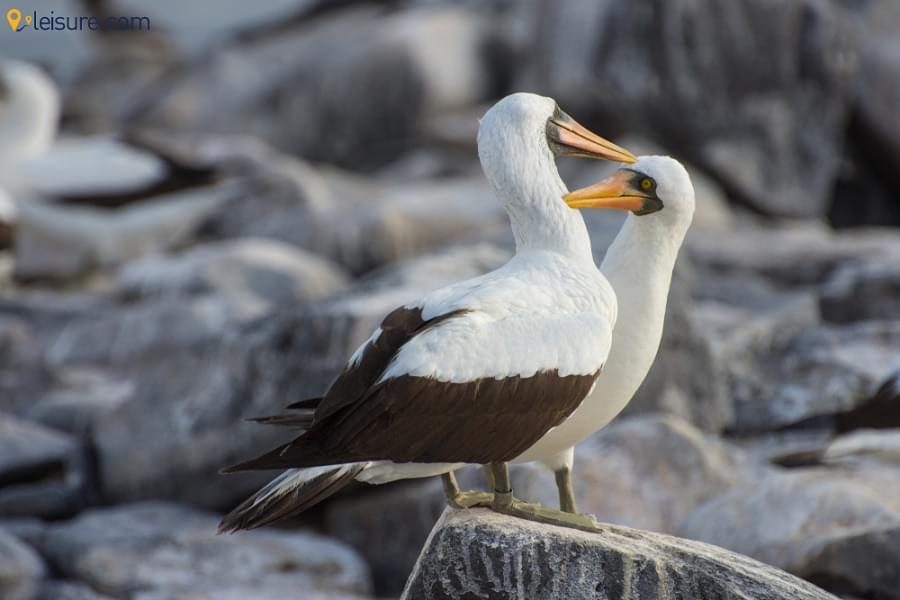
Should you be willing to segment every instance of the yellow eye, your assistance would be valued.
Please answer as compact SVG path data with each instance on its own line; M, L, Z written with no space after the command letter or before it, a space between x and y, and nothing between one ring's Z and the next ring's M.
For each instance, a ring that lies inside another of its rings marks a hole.
M645 191L651 191L654 185L653 181L649 178L643 178L640 183L640 187Z

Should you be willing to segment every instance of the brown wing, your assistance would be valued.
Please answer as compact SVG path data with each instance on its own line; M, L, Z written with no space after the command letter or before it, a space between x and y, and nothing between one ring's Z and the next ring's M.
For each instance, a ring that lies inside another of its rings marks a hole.
M588 394L598 374L560 376L555 370L542 372L530 377L515 376L499 379L483 379L462 383L441 382L430 378L403 376L379 384L369 395L358 402L346 405L294 441L254 460L235 466L231 470L303 467L371 460L389 460L397 462L450 462L483 463L508 461L517 457L539 440L548 430L562 423L581 403Z
M344 371L337 378L316 408L315 417L316 422L323 420L345 407L356 403L371 391L372 386L377 382L394 356L402 346L415 336L445 320L465 314L467 310L457 310L425 320L422 316L422 309L418 307L411 308L401 307L391 312L383 321L380 327L382 333L365 347L358 362L348 364Z

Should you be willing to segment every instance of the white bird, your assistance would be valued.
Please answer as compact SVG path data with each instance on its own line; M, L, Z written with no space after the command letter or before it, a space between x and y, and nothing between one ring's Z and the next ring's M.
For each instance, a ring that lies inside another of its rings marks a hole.
M164 160L148 152L105 136L86 136L57 140L61 103L59 93L54 83L41 69L26 62L4 58L0 62L0 169L0 180L9 191L45 197L71 197L108 194L141 189L166 177L167 166Z
M500 101L486 113L479 128L478 151L486 178L509 214L517 252L506 265L486 275L437 290L387 316L379 329L358 349L323 398L299 403L291 408L315 407L314 414L282 415L261 421L300 426L307 430L295 440L227 471L255 469L289 469L222 519L221 531L256 527L299 512L325 498L351 480L377 483L443 474L449 500L460 507L489 502L494 509L530 518L579 526L567 515L554 516L512 498L506 465L567 419L592 389L609 352L616 315L616 299L610 285L594 264L588 232L580 213L568 207L562 198L567 191L554 165L554 156L571 155L634 162L631 154L581 127L549 99L531 94L515 94ZM451 472L465 464L489 464L495 479L495 494L460 493Z
M593 391L565 422L552 430L520 457L519 461L537 460L555 472L560 495L560 508L568 513L576 510L571 477L575 445L605 426L624 409L646 377L655 359L661 341L668 294L676 258L692 220L695 206L694 190L688 173L678 161L666 156L641 156L633 165L623 168L599 183L567 194L564 199L571 208L615 208L630 211L622 228L608 249L600 268L612 286L617 298L618 316L613 333L612 347Z

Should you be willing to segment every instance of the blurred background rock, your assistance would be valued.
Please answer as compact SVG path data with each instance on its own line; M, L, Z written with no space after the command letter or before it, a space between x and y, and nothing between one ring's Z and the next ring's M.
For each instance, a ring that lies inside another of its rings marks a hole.
M294 0L214 3L32 0L21 9L72 15L147 15L152 32L2 32L0 53L41 64L61 88L63 139L98 133L148 136L189 166L216 172L211 184L111 206L36 201L4 221L0 282L0 595L4 598L241 598L281 598L304 589L304 598L396 597L443 503L438 481L353 488L284 529L214 538L214 513L229 508L268 476L218 476L217 468L277 443L285 434L242 421L321 391L386 311L429 290L497 267L513 252L505 216L480 175L475 146L478 118L495 98L520 89L551 95L582 123L640 153L671 153L689 165L698 193L696 220L676 269L662 349L649 378L623 417L583 445L576 466L580 507L601 519L712 542L789 570L849 599L900 599L900 154L900 5L894 0L569 0L416 1ZM555 503L552 481L528 466L517 468L515 485L524 497ZM571 188L600 179L607 165L565 159L559 166ZM621 216L588 213L598 260L616 233Z

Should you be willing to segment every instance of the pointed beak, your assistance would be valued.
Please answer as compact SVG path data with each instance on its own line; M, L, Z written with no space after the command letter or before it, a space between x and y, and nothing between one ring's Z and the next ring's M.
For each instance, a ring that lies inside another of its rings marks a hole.
M596 184L573 191L562 198L570 208L608 208L639 212L644 210L647 201L653 199L633 187L634 174L632 171L622 169Z
M558 116L551 118L547 125L547 136L556 156L572 156L607 160L632 164L636 162L636 157L629 151L592 132L561 111Z

